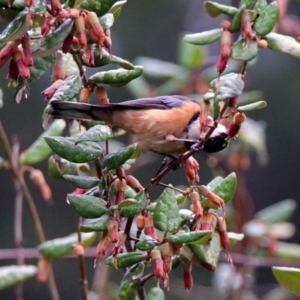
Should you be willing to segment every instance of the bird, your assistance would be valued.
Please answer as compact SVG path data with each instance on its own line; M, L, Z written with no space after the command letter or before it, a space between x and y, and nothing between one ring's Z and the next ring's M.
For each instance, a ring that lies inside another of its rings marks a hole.
M211 127L209 124L214 124L213 118L209 113L207 116L207 126L200 121L200 117L203 112L199 103L187 97L179 95L173 95L171 96L163 96L143 98L116 103L111 103L95 105L87 103L74 102L58 100L54 100L50 101L44 112L43 119L43 127L47 128L53 119L61 118L66 119L89 120L99 120L104 121L110 128L120 128L132 134L133 138L133 142L137 142L143 150L159 153L168 156L173 156L183 154L204 138L205 134ZM224 125L218 123L210 136L205 142L201 149L205 152L210 153L221 151L228 146L228 136Z

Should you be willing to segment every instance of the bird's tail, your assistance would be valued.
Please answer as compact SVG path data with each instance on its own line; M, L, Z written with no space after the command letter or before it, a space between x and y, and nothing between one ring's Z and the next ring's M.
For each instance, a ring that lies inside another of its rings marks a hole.
M44 128L47 128L53 120L58 118L75 119L96 120L106 121L108 124L111 119L112 115L112 110L109 104L105 105L94 105L82 103L75 102L63 101L57 100L59 101L51 101L44 111L42 118L42 123Z

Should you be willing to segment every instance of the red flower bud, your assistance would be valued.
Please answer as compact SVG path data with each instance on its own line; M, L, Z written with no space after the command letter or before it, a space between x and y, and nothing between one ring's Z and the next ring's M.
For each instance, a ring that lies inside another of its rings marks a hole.
M4 65L7 60L12 56L19 43L19 40L15 40L13 41L9 41L0 51L0 67Z
M29 36L27 35L26 35L22 38L21 43L22 41L22 45L24 57L23 59L26 66L29 67L33 66L34 62L34 61L31 55L31 40Z
M181 263L183 268L184 273L183 274L184 288L187 290L191 290L193 286L192 266L192 263L190 262L186 263L182 261Z
M64 79L65 75L65 73L63 69L63 53L62 55L61 51L57 51L56 54L55 60L54 62L52 76L52 80L55 81L59 79Z
M203 209L202 207L199 193L196 191L192 191L189 195L189 197L192 203L195 216L197 217L195 218L201 218L203 215Z
M106 234L104 234L101 240L98 244L96 248L96 253L97 257L101 256L105 256L107 248L108 248L109 241L107 236L107 232Z
M158 241L159 240L156 229L154 226L153 221L153 216L149 215L145 217L145 225L144 232L145 234L150 236L154 239Z
M89 103L92 92L89 88L82 88L80 94L79 98L79 102L85 103Z
M74 246L74 250L77 256L83 256L85 252L84 246L80 243L76 243Z
M41 283L45 283L48 281L50 268L51 264L50 259L49 257L44 257L43 255L43 257L39 259L38 264L37 276L37 280Z
M165 273L169 273L172 269L172 257L174 252L174 248L172 244L167 242L163 246L162 254L163 256L163 269Z
M7 79L11 79L15 81L17 81L17 80L19 76L19 72L18 67L16 62L12 59L10 62L8 70L8 73L6 77Z
M94 91L95 94L101 105L102 104L108 104L109 102L109 100L106 89L105 88L101 86L97 86Z
M234 117L234 119L232 123L229 126L226 133L228 134L229 138L234 138L238 133L241 127L241 125L246 119L246 118L245 114L241 112L237 112Z
M140 183L135 177L131 175L127 175L126 178L126 180L127 184L137 192L139 192L143 190L144 190L144 188Z
M253 34L251 24L251 14L249 10L244 10L242 16L242 33L245 40L252 39Z
M154 271L154 275L159 279L164 279L165 275L163 268L163 262L161 256L161 252L157 249L153 249L151 252L151 258Z
M52 18L50 16L46 16L44 20L44 22L41 28L41 32L43 37L47 36L51 29L51 22Z
M84 47L83 52L83 56L82 58L86 65L87 64L89 66L93 66L95 64L94 53L94 45L90 44L92 45L86 45L86 47Z
M195 182L200 180L198 173L199 169L199 165L197 161L191 156L186 161L185 169L185 173L186 177L189 182Z
M224 204L224 200L222 199L217 195L209 190L206 186L203 185L198 187L198 192L202 195L207 198L212 202L219 207L222 207Z
M138 215L136 218L136 225L139 231L142 231L144 229L145 225L145 217L142 215Z
M111 218L108 222L107 228L108 230L109 237L112 243L116 243L118 240L118 229L119 225L117 221L118 220L112 219Z
M85 15L85 26L88 30L92 39L98 44L99 44L101 47L105 45L103 43L106 37L105 33L101 25L100 24L98 17L95 12L89 12L89 13Z
M44 90L41 94L45 96L48 100L52 98L52 97L56 91L60 86L63 82L63 80L59 79L60 80L56 80L51 86Z
M52 197L52 193L50 188L46 181L42 172L42 171L35 169L33 169L30 173L30 178L35 185L37 186L41 193L45 201L50 201Z
M217 223L217 219L216 215L215 215L211 213L205 212L201 220L201 230L207 230L214 231Z

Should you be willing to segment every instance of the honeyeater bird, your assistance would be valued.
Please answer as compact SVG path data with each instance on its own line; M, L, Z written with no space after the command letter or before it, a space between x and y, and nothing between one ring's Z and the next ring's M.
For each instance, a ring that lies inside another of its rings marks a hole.
M214 124L212 117L208 113L206 125L200 120L201 108L199 104L189 98L177 95L171 96L163 96L151 98L144 98L117 103L112 103L95 105L84 103L56 100L50 101L45 111L43 123L44 129L48 126L52 119L59 118L86 120L99 120L103 121L112 128L117 127L122 129L132 134L134 142L138 142L143 149L171 156L181 154L187 151L195 144L204 137L206 132L210 129L210 124ZM219 123L208 140L204 144L202 150L206 152L217 152L223 149L227 146L227 138L226 127Z

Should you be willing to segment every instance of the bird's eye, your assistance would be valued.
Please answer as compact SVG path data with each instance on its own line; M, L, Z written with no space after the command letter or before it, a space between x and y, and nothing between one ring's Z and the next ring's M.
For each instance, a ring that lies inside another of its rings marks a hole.
M228 143L227 139L228 135L225 133L221 133L221 134L210 138L206 141L203 147L203 151L210 153L218 152L222 150L227 147Z

